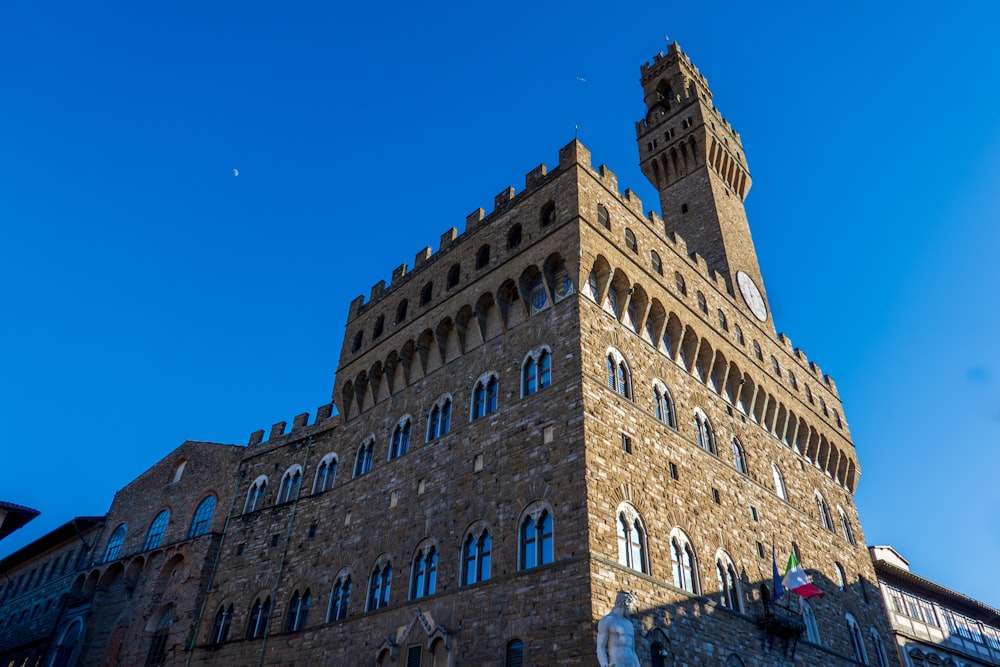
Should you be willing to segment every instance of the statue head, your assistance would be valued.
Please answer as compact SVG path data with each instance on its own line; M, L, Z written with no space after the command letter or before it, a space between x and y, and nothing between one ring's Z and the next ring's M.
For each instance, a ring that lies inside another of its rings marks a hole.
M614 607L621 607L628 615L634 612L636 606L637 600L635 593L630 591L618 591Z

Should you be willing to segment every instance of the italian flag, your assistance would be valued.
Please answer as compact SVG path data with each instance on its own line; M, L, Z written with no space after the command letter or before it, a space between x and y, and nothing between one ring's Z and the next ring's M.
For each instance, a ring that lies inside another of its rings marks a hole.
M818 596L823 597L823 593L813 585L811 581L799 562L794 552L792 552L789 557L788 562L782 584L785 588L790 590L802 597L807 599L811 597Z

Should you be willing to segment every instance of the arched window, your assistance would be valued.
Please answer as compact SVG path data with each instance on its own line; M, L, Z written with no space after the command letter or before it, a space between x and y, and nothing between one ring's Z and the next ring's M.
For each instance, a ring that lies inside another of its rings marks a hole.
M618 562L625 566L647 574L649 570L647 562L646 534L638 511L631 504L623 503L619 508L616 521L618 541Z
M776 464L772 463L772 472L775 489L775 493L784 500L788 500L787 492L783 476L780 470Z
M845 618L847 623L855 658L859 662L863 664L869 664L861 630L854 617L850 614L846 614Z
M748 470L744 450L738 440L735 437L732 441L732 449L734 466L736 470L745 475L748 474Z
M537 508L536 510L526 515L521 523L519 532L520 550L520 569L525 570L553 562L553 522L551 513L547 509Z
M846 574L842 566L838 561L834 563L835 570L835 574L837 582L837 585L840 590L846 590Z
M630 400L632 399L631 373L624 357L618 350L612 348L608 350L607 359L607 382L609 387L620 395Z
M650 253L651 268L659 275L662 276L663 274L662 262L660 257L655 250L651 250Z
M587 284L587 289L586 293L590 296L593 301L597 302L599 298L599 284L595 272L591 271L588 275Z
M438 556L436 548L432 546L418 552L413 561L411 574L410 599L418 599L435 593L436 587Z
M522 396L528 396L541 389L548 387L551 383L551 353L546 347L539 350L531 352L525 359L522 365Z
M165 662L166 654L166 646L170 629L174 621L174 608L171 604L163 613L157 624L152 636L145 664L148 665L160 665Z
M428 416L428 424L427 441L431 441L448 433L450 429L452 402L450 396L445 396L438 400L432 408Z
M611 229L611 225L609 212L603 204L598 204L597 211L598 223L607 229Z
M741 328L738 324L734 324L733 327L737 342L741 345L745 345L745 338L743 332Z
M387 561L380 566L377 564L370 577L367 611L374 611L388 606L389 600L392 575L392 569L391 562Z
M147 534L143 549L145 551L159 547L162 541L162 538L169 521L169 510L163 510L156 516L151 524Z
M777 377L781 378L781 369L780 365L775 356L772 355L770 358L772 365L773 370Z
M626 308L625 319L625 324L631 329L637 333L639 333L638 318L635 302L630 300Z
M787 372L789 381L793 389L798 389L798 382L793 372L790 368Z
M619 299L617 290L615 286L612 284L608 286L607 293L605 296L604 307L603 305L605 311L611 314L617 319L619 316Z
M659 381L655 381L653 386L654 408L656 419L673 428L676 428L676 421L673 403L669 392L666 386Z
M725 314L722 309L718 309L717 313L720 327L723 331L729 331L728 321Z
M425 284L420 293L420 306L427 305L432 300L433 296L433 282L429 282Z
M328 622L346 619L348 609L351 591L351 578L349 574L345 574L338 578L332 590L327 620Z
M676 528L672 533L670 539L670 551L674 586L693 594L698 594L698 584L697 563L693 549L686 535Z
M520 245L522 238L522 228L520 224L514 224L507 234L507 249L515 249Z
M374 324L373 329L372 338L375 339L379 338L382 334L384 330L384 325L385 319L384 315L379 315Z
M699 309L706 315L708 314L708 307L706 298L704 294L699 290L697 293L697 300Z
M763 356L761 346L755 339L753 342L753 348L755 357L760 361L763 361Z
M713 454L717 454L714 431L708 418L702 411L696 409L695 416L695 423L698 441L698 445L705 450Z
M126 535L127 529L126 524L122 523L115 530L112 534L105 551L103 562L108 562L117 559Z
M408 302L405 298L397 305L396 317L395 322L398 323L402 322L406 318L408 307Z
M826 530L834 531L832 519L828 505L821 493L818 490L815 495L815 499L821 524Z
M716 573L720 588L719 603L726 607L738 611L742 611L740 584L736 568L731 558L727 553L720 551L716 559Z
M255 601L250 611L246 634L246 639L251 639L263 637L267 629L271 611L271 599L268 595L263 601L258 597Z
M370 439L363 444L359 448L356 455L353 477L358 477L370 471L373 461L374 439Z
M675 271L675 285L677 290L681 295L685 296L687 295L686 284L685 280L681 273Z
M653 642L650 647L651 667L667 667L664 658L669 657L669 653L660 642Z
M482 245L476 253L476 261L475 265L476 269L481 269L487 266L490 260L490 249L489 245Z
M209 642L211 644L221 644L227 641L233 615L234 608L231 603L228 607L224 605L220 606L215 617Z
M478 535L471 533L467 536L463 546L462 585L469 585L489 580L491 572L491 550L492 542L490 530L484 528Z
M302 476L301 467L296 464L288 469L283 475L276 503L279 504L292 501L297 499Z
M844 537L852 546L856 546L856 542L849 518L843 508L838 506L838 512L843 532Z
M496 374L491 372L482 377L476 384L473 391L472 402L471 421L483 417L496 411L498 399L498 379Z
M876 629L873 626L870 630L877 660L878 662L878 667L889 667L889 662L885 647L880 635Z
M306 624L308 610L311 603L311 592L308 587L300 594L299 590L295 590L290 600L286 618L285 629L286 632L293 632L303 630Z
M450 267L447 277L447 288L450 289L458 285L460 278L460 264L455 264Z
M321 493L332 488L334 483L338 465L338 459L335 453L327 453L321 460L317 470L312 493Z
M636 238L634 232L630 229L626 227L624 235L626 247L634 253L638 252L637 251L637 243Z
M819 645L821 641L816 617L807 600L801 599L802 616L806 629L808 641Z
M191 538L197 537L208 532L210 528L216 504L216 497L213 495L209 495L198 505L193 516L191 525L189 529L188 537Z
M507 643L505 659L505 667L523 667L523 644L521 640L514 639Z
M249 489L244 510L244 514L258 510L263 507L268 483L267 477L262 475L256 479Z
M409 447L411 431L411 421L409 417L404 417L396 426L393 431L390 441L388 460L392 460L407 453Z
M51 664L54 667L67 667L70 663L73 653L83 629L83 624L81 620L76 619L63 629L55 647L55 651L53 660ZM8 621L8 628L13 620L13 615Z
M356 352L361 348L363 341L363 330L356 333L353 343L351 351Z

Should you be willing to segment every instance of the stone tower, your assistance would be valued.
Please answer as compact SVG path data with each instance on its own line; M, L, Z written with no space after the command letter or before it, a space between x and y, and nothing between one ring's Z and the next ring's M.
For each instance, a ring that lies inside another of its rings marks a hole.
M739 135L713 106L712 93L705 78L675 42L670 44L667 53L656 55L652 65L642 65L640 74L647 114L636 126L641 169L659 192L662 216L668 232L679 234L704 257L710 269L717 271L725 278L731 292L742 296L743 304L759 321L767 321L769 310L764 287L743 203L751 185L751 179Z

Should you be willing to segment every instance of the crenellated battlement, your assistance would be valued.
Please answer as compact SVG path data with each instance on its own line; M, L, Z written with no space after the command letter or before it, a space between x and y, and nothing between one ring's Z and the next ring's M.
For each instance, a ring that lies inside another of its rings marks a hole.
M337 416L334 412L335 408L333 402L317 407L315 421L309 422L310 413L301 413L293 418L291 430L286 431L287 421L279 421L272 425L265 440L265 429L258 430L250 434L248 444L250 448L266 443L270 443L286 436L294 435L298 436L304 430L311 426L322 425Z

